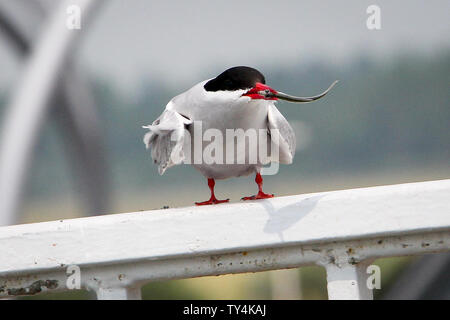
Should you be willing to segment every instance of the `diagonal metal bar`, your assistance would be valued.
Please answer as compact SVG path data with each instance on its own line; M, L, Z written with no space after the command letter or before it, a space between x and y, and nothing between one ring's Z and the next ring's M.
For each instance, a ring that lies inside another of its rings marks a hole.
M17 51L21 53L30 51L29 43L24 36L17 27L15 27L11 17L6 14L0 7L0 30L6 35L17 50Z
M26 69L25 75L8 108L1 137L0 152L0 190L2 197L0 204L0 225L12 224L18 208L27 170L32 158L32 148L40 127L44 120L50 100L53 98L54 102L61 102L61 96L54 96L57 78L63 66L67 65L71 53L70 49L80 32L81 31L71 31L65 28L65 8L74 1L66 1L60 4L59 9L55 11L43 33L42 40L36 47ZM72 105L72 113L75 117L69 118L73 123L71 133L74 143L83 151L88 141L98 142L98 135L84 136L83 126L76 119L81 110L73 109L76 105ZM91 210L103 210L105 204L94 199L105 199L106 191L99 196L98 192L89 192L91 188L87 187L87 194L91 194L90 203ZM83 18L85 22L93 12L94 1L77 1L83 13ZM13 38L23 44L27 42L26 35L17 33L11 34ZM86 158L81 163L87 166L94 163L85 152L79 153ZM106 190L100 182L97 190ZM98 151L97 155L102 152L102 148L90 148ZM31 46L22 45L18 47L24 50ZM13 29L9 22L7 31ZM95 1L96 6L102 1ZM96 170L86 170L91 172ZM100 170L95 172L104 172ZM63 101L67 99L63 97Z

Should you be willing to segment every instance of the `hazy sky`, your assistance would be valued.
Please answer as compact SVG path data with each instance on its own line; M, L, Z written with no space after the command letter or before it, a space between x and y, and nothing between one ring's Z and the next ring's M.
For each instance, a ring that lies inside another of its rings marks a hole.
M106 0L103 9L97 17L82 47L81 60L93 72L108 76L119 84L129 88L136 87L142 74L164 82L200 80L234 65L249 65L261 68L282 64L286 66L295 63L306 63L312 59L324 58L333 63L343 63L353 58L357 53L364 51L377 57L386 57L403 50L431 53L443 48L449 48L450 23L448 17L450 10L450 0L371 1L359 0L333 1L294 0L274 1L232 1L196 0L188 1ZM381 9L381 31L369 31L366 26L367 6L377 4ZM15 70L10 58L0 49L0 58L4 72L0 72L0 83L8 81L8 73ZM0 37L0 48L6 43Z

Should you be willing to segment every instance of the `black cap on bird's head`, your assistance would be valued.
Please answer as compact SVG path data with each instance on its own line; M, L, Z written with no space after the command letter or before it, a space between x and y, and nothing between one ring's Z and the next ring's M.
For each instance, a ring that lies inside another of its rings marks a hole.
M330 87L319 95L308 97L298 97L289 95L275 90L265 84L265 78L263 74L254 68L243 66L238 66L226 70L215 78L210 80L204 85L204 89L211 92L220 91L248 90L242 95L252 98L250 99L278 100L278 99L296 103L305 103L314 101L319 99L326 95L338 81L334 81Z
M204 87L206 91L230 91L246 89L252 88L258 83L265 84L265 78L263 74L257 70L253 68L244 66L239 66L228 69L216 77L217 78L212 79L205 84Z

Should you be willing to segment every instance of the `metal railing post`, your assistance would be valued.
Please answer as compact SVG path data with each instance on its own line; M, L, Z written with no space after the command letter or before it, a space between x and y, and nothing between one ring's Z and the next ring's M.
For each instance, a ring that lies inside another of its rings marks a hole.
M330 300L372 300L373 296L372 289L369 289L367 285L367 277L366 269L369 264L367 263L359 263L354 265L347 263L340 265L334 263L330 263L325 266L327 274L327 284L328 296Z
M98 288L96 291L98 301L99 300L141 300L141 288L139 287L128 288L124 287L118 287L114 288Z

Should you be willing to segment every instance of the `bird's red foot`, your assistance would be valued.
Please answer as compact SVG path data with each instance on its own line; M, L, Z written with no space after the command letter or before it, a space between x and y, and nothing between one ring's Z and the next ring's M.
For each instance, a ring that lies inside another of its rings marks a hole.
M210 178L208 178L208 185L210 189L211 193L211 196L209 200L208 201L200 202L195 202L195 204L199 206L202 205L208 205L224 203L229 201L229 199L222 200L218 200L215 196L214 191L215 182L214 179Z
M224 203L229 202L229 199L221 200L219 200L214 197L209 200L202 202L195 202L195 204L199 206L204 205L208 205Z
M250 196L241 198L241 200L255 200L262 199L273 198L274 196L274 194L267 194L263 192L259 191L257 195Z

